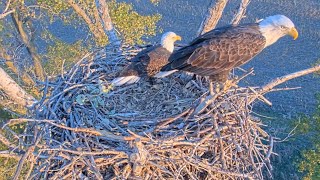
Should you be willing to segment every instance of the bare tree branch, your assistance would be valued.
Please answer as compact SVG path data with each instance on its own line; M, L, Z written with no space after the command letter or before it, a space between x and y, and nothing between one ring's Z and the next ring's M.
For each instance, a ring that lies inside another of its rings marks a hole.
M0 15L0 19L2 19L8 15L15 12L14 8L13 10L8 11L1 14Z
M303 70L293 73L280 77L277 78L273 80L267 84L263 86L262 87L258 92L263 93L265 93L271 90L276 86L285 82L292 79L302 76L312 73L317 72L315 71L320 71L320 65L317 65L317 66Z
M97 6L93 6L92 10L93 10L94 20L95 28L96 26L98 30L101 34L105 34L103 26L103 22L102 24L99 14L99 12Z
M34 104L35 102L35 98L30 95L13 80L1 67L0 70L0 80L1 78L0 85L0 89L4 91L9 97L11 99L17 104L24 106L30 106Z
M67 2L75 11L80 17L82 17L84 21L85 21L93 35L94 35L94 37L98 39L101 38L102 35L98 28L97 28L90 18L82 8L73 0L68 0Z
M8 12L9 7L11 3L11 0L8 0L8 1L4 10L0 15L0 19L2 19L8 15L15 12L15 9L9 10Z
M28 36L23 27L23 22L19 19L18 14L19 13L16 13L12 14L12 19L17 30L23 42L32 58L34 66L35 66L35 73L38 79L39 78L40 80L44 80L45 76L45 75L41 61L41 59L37 52L34 44L30 41Z
M5 8L4 12L6 12L8 10L11 3L11 0L8 0L8 1Z
M215 28L222 15L224 9L228 1L229 0L216 0L218 1L212 0L209 6L207 14L204 20L203 20L197 33L197 35L200 35L205 33Z
M14 148L15 147L6 137L1 134L1 130L0 132L0 142L4 144L6 146L10 148Z
M0 151L0 157L3 158L12 158L16 160L20 160L21 156L18 155L7 150L3 151Z
M231 24L235 25L239 24L239 23L241 20L245 15L247 7L251 1L252 0L242 0L240 5L239 6L237 13L235 14L231 22Z
M100 13L99 12L102 22L102 23L104 26L105 31L108 36L110 42L112 43L119 42L119 39L113 25L110 14L109 13L109 9L107 4L105 0L98 0L97 4L98 4L99 9Z

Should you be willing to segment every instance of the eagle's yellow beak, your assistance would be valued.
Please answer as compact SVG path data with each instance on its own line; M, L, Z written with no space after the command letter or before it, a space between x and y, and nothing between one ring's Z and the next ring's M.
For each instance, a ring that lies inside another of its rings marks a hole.
M177 40L181 41L182 40L181 36L176 35L174 39Z
M290 28L292 29L288 32L288 35L292 36L295 41L298 37L298 33L297 29L293 27L294 28Z

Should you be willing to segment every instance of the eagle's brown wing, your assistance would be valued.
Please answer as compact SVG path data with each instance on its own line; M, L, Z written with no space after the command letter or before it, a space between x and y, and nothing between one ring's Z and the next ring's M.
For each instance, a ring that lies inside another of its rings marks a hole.
M169 55L170 57L171 53L160 45L156 45L140 52L131 60L131 64L121 71L119 77L132 76L137 76L141 77L146 76L152 76L159 72L162 67L168 63Z
M246 24L248 25L226 27L213 30L200 36L191 42L188 46L184 47L173 53L169 60L169 64L163 67L161 71L168 71L176 69L191 72L203 76L208 76L213 77L222 74L228 73L232 69L246 63L256 55L263 50L266 41L258 29L258 24Z

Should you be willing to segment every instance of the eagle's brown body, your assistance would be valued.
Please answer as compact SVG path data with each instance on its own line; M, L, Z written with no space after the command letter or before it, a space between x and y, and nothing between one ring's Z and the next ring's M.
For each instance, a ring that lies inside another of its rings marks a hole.
M171 54L169 51L160 45L156 45L151 47L150 47L140 52L136 55L134 59L131 60L131 64L121 71L118 76L122 77L127 76L132 76L147 77L147 76L151 77L153 76L160 71L162 67L168 63L168 60Z
M144 50L139 53L131 60L131 64L126 67L119 73L118 73L117 77L112 80L111 84L114 86L120 86L126 84L132 84L138 82L141 78L148 77L152 77L160 71L162 67L168 63L168 60L171 54L174 49L174 42L182 38L173 32L167 32L162 35L160 44L148 48Z
M229 26L215 29L200 36L193 40L189 45L182 48L173 53L169 59L169 63L160 70L165 71L180 70L194 73L201 76L208 76L213 81L223 82L227 80L229 72L234 68L242 65L246 63L256 55L261 52L264 48L266 40L259 30L258 24L244 24L246 25L234 26Z

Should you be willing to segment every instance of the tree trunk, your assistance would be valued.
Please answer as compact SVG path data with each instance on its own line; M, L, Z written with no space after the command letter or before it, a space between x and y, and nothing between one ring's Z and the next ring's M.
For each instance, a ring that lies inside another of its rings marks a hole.
M36 101L34 97L30 95L15 82L0 66L0 80L1 78L0 85L0 89L3 90L4 93L9 96L10 99L16 104L24 106L29 106L33 105Z
M104 29L108 37L111 44L115 44L116 45L120 44L120 39L118 37L113 25L109 12L108 6L105 0L97 0L99 1L95 4L98 4L99 10L100 13L99 13L101 17L102 23L104 25Z
M201 35L215 28L221 17L224 9L228 1L229 0L212 0L209 6L207 14L205 18L202 22L198 31L197 35Z
M23 23L20 19L19 21L18 13L13 13L12 15L12 19L17 30L20 35L23 42L26 47L28 52L31 56L33 61L35 72L36 75L38 79L42 81L45 79L45 75L41 61L41 60L40 56L37 53L34 45L29 39L27 34L24 30L23 27Z

